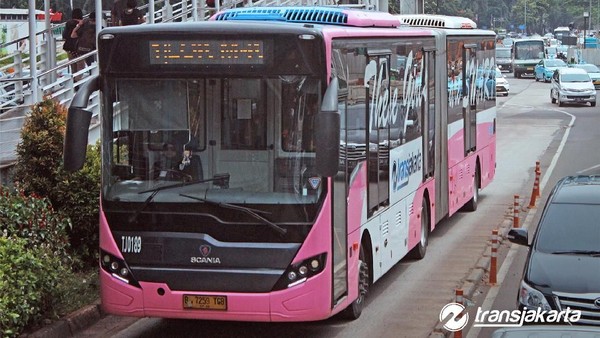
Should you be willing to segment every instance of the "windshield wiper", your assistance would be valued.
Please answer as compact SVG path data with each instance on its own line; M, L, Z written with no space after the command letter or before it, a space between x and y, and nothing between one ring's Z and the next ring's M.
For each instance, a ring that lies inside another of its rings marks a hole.
M600 256L600 251L596 250L565 250L563 251L556 251L551 253L554 254L568 254L583 255Z
M212 201L204 198L183 194L179 194L180 196L185 197L206 203L216 205L218 206L241 211L261 221L270 226L274 230L278 233L283 236L287 233L287 229L285 229L265 218L260 215L259 212L266 213L263 211L254 209L227 203L221 202Z
M211 179L196 180L194 181L182 182L175 184L162 186L151 189L149 189L138 192L138 194L148 193L149 192L153 192L146 199L140 207L135 212L130 218L129 216L129 223L136 222L136 221L142 211L150 204L157 193L163 190L190 185L201 183L204 183L217 180L221 180L223 178L209 178Z

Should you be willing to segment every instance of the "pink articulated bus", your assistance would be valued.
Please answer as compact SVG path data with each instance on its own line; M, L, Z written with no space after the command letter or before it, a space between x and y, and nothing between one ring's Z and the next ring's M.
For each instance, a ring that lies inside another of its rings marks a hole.
M100 224L100 273L102 306L109 313L121 315L247 321L314 321L342 313L356 319L361 313L369 287L405 256L424 257L429 234L440 220L462 209L476 210L479 191L493 180L495 170L496 124L494 70L495 35L464 18L404 16L335 7L238 8L217 13L210 21L106 28L98 34L99 74L80 88L69 109L64 159L67 170L78 170L84 162L90 116L86 108L91 93L101 91L102 182Z

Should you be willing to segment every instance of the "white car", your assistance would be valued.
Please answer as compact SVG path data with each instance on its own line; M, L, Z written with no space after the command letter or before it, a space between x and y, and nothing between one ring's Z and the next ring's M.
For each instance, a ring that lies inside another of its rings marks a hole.
M597 90L600 89L600 70L596 65L592 64L573 64L572 67L581 68L585 70L586 70L592 81L594 85L594 86Z
M502 73L498 67L496 67L495 76L496 86L495 84L496 90L496 95L504 94L502 95L507 96L508 96L510 87L508 81L504 75Z
M558 106L562 106L566 103L585 104L589 103L593 108L596 104L596 91L591 79L587 72L584 69L572 67L565 67L555 70L552 80L552 86L550 94L552 104L558 102Z

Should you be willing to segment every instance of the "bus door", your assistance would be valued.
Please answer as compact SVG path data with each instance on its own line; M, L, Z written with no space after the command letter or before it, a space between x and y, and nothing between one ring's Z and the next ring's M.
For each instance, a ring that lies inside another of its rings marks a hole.
M367 97L369 103L367 114L367 133L365 141L365 146L367 158L369 187L368 192L368 209L371 214L381 207L389 205L389 150L390 130L390 84L389 75L390 69L391 49L368 49L368 64L365 71L365 82L369 84L368 88ZM378 146L374 149L370 149L373 142Z
M423 49L424 61L424 71L422 74L422 83L424 84L422 100L422 109L423 133L424 131L423 140L423 180L434 175L435 164L434 160L435 156L435 139L436 135L435 116L435 52L430 49Z
M272 139L268 122L272 118L267 111L272 111L267 104L265 85L261 79L208 79L206 87L208 155L210 163L208 177L218 174L225 173L230 174L230 185L245 186L254 191L272 191L272 180L266 180L258 182L252 178L261 177L272 168L272 147L268 146Z
M462 67L463 79L463 103L464 139L464 150L465 156L476 149L476 130L477 126L476 119L476 97L477 93L476 88L477 75L476 62L476 44L465 44L463 48L463 63Z

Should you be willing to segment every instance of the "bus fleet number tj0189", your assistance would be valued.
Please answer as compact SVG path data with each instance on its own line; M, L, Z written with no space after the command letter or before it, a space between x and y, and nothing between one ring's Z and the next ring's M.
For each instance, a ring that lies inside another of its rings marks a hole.
M122 238L122 253L139 253L141 252L142 244L141 236L121 236Z

